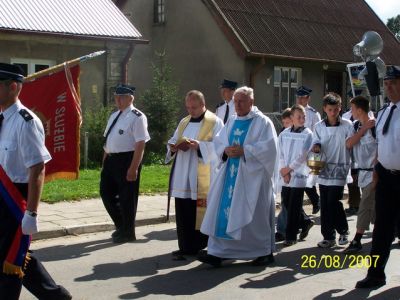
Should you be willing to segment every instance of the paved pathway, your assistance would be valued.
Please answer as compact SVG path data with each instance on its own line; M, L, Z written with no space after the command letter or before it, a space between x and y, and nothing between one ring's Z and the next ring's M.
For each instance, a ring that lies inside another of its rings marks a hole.
M88 233L102 231L113 230L114 226L108 214L105 209L101 199L87 199L87 200L68 202L61 202L53 204L41 203L39 209L39 226L40 232L34 235L32 239L43 239L57 237L70 234L72 235L77 234ZM151 224L161 223L166 221L167 195L156 195L154 196L140 196L137 213L136 226L141 226ZM170 221L175 221L175 216L174 202L172 198L171 205Z
M114 226L100 199L88 199L86 200L67 202L60 202L53 204L42 202L39 208L39 229L41 231L33 236L34 240L58 237L62 236L113 230ZM140 195L137 213L136 226L141 226L166 222L167 202L167 197L164 193L159 195L149 196ZM170 221L175 221L175 216L174 199L171 198ZM277 203L277 207L279 208L280 199L278 196ZM305 204L310 203L306 197ZM276 214L280 211L277 209Z

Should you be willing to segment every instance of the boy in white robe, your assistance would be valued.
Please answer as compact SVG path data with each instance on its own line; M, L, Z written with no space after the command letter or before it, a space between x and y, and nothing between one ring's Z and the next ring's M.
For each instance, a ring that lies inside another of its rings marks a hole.
M254 98L253 89L246 87L241 87L235 91L234 100L237 115L230 118L225 126L214 140L215 149L219 164L213 176L208 197L208 207L200 231L209 236L208 247L208 254L204 253L198 257L201 262L210 264L214 266L220 266L223 259L252 259L254 265L266 265L274 261L273 252L275 248L274 233L275 208L273 186L275 179L277 164L277 138L275 129L270 119L253 106Z
M291 113L290 117L294 125L284 130L279 136L279 157L280 185L282 188L281 194L283 205L287 210L287 221L284 246L290 246L296 244L297 240L297 232L301 229L300 239L303 240L307 237L309 231L315 223L307 216L302 208L303 207L304 189L311 186L311 182L308 180L310 171L306 164L307 155L312 145L313 135L312 131L308 128L304 127L305 121L305 110L303 106L299 105L294 105L291 109Z
M357 96L350 101L352 114L355 120L353 124L354 135L347 140L346 146L353 151L354 165L354 169L357 170L358 185L361 189L361 199L357 215L357 230L353 240L344 252L349 253L359 252L362 248L361 239L365 231L369 229L370 223L374 223L375 217L375 189L373 181L373 169L375 164L377 147L375 136L375 119L369 115L370 107L369 100L362 96Z
M321 151L326 155L326 164L318 176L317 181L320 187L321 211L321 232L323 236L323 240L318 243L318 247L325 248L333 247L336 243L335 236L335 231L339 233L339 245L344 245L348 243L348 225L343 205L340 200L343 198L344 186L347 182L347 177L350 167L350 152L345 143L347 139L353 135L353 124L348 120L342 119L339 115L341 108L341 97L335 93L328 93L323 99L323 108L327 118L316 124L314 132L313 151L317 153Z
M310 106L312 89L308 87L304 86L300 86L296 91L296 104L302 105L305 109L305 127L309 128L313 133L316 123L321 122L321 117L318 111L314 108ZM313 207L312 214L317 214L320 210L320 198L317 192L317 190L314 182L311 187L306 187L305 192L310 200Z
M276 242L280 242L285 240L286 229L287 219L287 210L282 201L282 196L281 199L280 211L277 217L276 231L275 236L275 240ZM281 113L282 127L281 132L282 132L287 128L292 127L292 121L290 117L291 116L290 109L291 108L287 108Z
M207 236L203 234L199 231L201 212L207 200L206 198L210 181L210 160L209 149L213 139L223 126L222 121L214 114L206 109L204 96L201 92L193 90L187 93L185 100L185 104L189 115L181 120L173 136L168 142L168 151L166 161L175 158L174 166L171 171L170 181L170 190L171 196L175 198L176 219L179 250L174 251L172 254L175 260L184 260L186 255L195 255L207 245ZM196 221L199 225L196 229Z

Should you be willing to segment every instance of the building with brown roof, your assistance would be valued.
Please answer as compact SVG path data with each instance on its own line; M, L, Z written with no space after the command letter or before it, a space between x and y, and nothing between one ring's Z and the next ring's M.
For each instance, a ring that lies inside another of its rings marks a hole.
M139 91L149 87L151 80L151 72L149 67L154 58L155 51L165 50L169 63L173 66L175 79L179 80L182 94L191 89L198 89L204 92L210 108L220 101L218 85L224 77L255 88L256 104L262 110L268 112L277 112L293 104L295 99L294 92L298 86L305 85L313 88L312 105L321 109L320 99L328 91L335 91L345 97L350 85L345 65L360 60L353 56L352 47L359 42L364 32L371 30L376 31L382 36L384 43L384 50L381 57L387 64L400 64L400 44L389 30L364 0L334 0L330 1L310 0L187 0L136 0L134 1L121 1L121 9L134 18L144 37L151 40L150 47L135 50L131 64L130 81L139 87Z

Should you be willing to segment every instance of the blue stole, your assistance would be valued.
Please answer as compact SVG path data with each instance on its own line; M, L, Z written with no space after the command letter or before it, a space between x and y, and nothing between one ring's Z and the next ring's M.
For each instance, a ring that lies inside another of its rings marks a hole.
M226 239L233 239L226 232L232 199L239 167L240 157L234 158L228 158L225 177L224 184L221 196L220 203L217 215L216 229L215 236L219 238ZM247 119L245 120L235 120L229 136L229 145L233 146L237 145L242 146L247 135L249 127L253 119Z

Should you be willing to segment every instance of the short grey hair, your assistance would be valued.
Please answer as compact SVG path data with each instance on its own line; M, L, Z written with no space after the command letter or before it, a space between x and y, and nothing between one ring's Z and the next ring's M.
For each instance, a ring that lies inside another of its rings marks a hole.
M251 99L254 100L254 92L253 88L245 86L242 86L235 90L234 95L235 97L235 95L241 93L239 94L243 94L247 96Z

